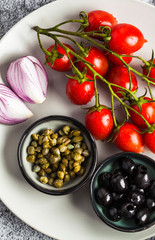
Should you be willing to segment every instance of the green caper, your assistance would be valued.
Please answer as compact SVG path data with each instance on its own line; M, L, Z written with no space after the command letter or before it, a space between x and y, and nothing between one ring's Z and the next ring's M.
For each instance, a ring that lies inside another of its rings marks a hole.
M72 131L72 136L75 136L76 137L81 135L81 131L77 129L73 130Z
M41 169L38 173L39 176L45 176L46 175L45 170Z
M82 176L84 174L85 170L84 166L83 168L82 166L79 172L77 172L78 177L79 176Z
M42 131L42 134L45 135L49 135L53 134L53 133L52 129L46 129Z
M41 145L42 145L42 141L43 137L42 135L40 136L39 136L38 140L38 144Z
M32 139L37 141L39 137L39 134L33 134L31 135Z
M62 144L60 146L59 144L59 149L61 153L65 152L67 150L67 146L66 146Z
M67 147L69 150L74 149L74 145L70 144L68 144Z
M81 165L76 165L78 166L74 167L74 172L76 173L80 171L81 167Z
M27 151L29 155L30 154L34 154L35 152L35 148L33 146L29 146Z
M52 167L52 171L54 172L58 169L59 165L59 163L55 163L57 164L53 164Z
M76 143L74 144L74 148L78 148L76 149L81 148L81 142Z
M51 150L54 155L59 156L60 156L60 152L59 148L52 148L52 150Z
M70 175L68 174L67 173L64 177L64 182L69 182L70 178Z
M75 161L81 161L82 157L82 155L78 153L74 153L73 158Z
M51 154L50 158L49 159L50 163L53 164L54 164L60 161L61 159L61 157L59 156L55 156Z
M56 146L57 142L57 139L55 138L51 138L53 139L49 139L49 142L50 146Z
M76 176L74 171L70 171L69 174L70 174L70 178L75 178L75 176Z
M38 173L41 169L39 165L35 165L34 164L33 169L32 171L37 173L37 171Z
M90 154L88 150L87 149L83 151L82 154L84 157L88 157Z
M63 185L63 180L61 179L55 179L53 182L53 186L57 188L61 188Z
M63 132L67 135L68 135L70 131L70 127L67 125L63 127Z
M40 167L43 169L47 169L49 167L49 163L45 163L47 164L44 164Z
M63 130L60 129L58 132L60 136L63 136L64 134Z
M74 153L77 153L82 154L83 150L82 148L75 148L74 151Z
M47 159L44 157L38 159L39 164L43 165L44 164L48 163Z
M44 184L47 184L48 182L48 178L45 176L41 176L40 178L40 182Z
M59 164L59 169L64 172L66 171L66 166L62 163Z
M43 154L42 153L38 153L37 156L37 158L42 158L43 156Z
M69 169L73 169L73 165L74 161L69 161Z
M35 150L36 152L40 153L42 151L42 147L41 146L37 146Z
M45 148L50 148L50 146L49 141L45 141L44 143L43 141L42 147Z
M36 156L34 155L28 155L26 159L29 163L30 162L34 163L36 158Z
M64 179L64 175L65 175L63 171L57 171L57 177L61 179Z
M85 161L85 157L83 155L80 162L81 162L81 163Z
M48 148L44 148L43 150L42 148L42 155L47 155L49 153L49 149Z
M66 156L70 154L70 150L68 148L63 154L63 156Z
M52 172L50 175L51 178L55 179L57 177L57 173L56 172Z
M83 137L81 136L75 136L72 140L72 142L77 143L82 141L83 139Z
M52 173L52 169L48 167L48 168L45 169L45 171L47 174L51 174Z
M68 160L65 158L63 158L61 162L63 162L61 163L65 165L65 167L68 167Z
M73 167L75 168L76 166L80 165L80 162L77 161L73 163Z
M45 142L49 141L49 136L44 136L42 140L42 143Z
M38 146L37 141L32 141L31 143L31 147L32 146L35 148Z
M54 179L53 178L49 178L48 180L48 184L52 186L53 184Z
M83 150L86 150L87 148L87 147L86 143L83 142L81 147L82 147Z
M57 139L58 138L58 134L56 133L55 133L51 135L52 140L53 139Z

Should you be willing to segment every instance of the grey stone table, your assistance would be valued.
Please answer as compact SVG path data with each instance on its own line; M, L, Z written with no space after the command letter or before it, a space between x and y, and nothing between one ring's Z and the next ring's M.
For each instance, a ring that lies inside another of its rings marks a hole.
M0 200L0 240L52 240L52 238L48 237L33 229L24 223L19 219L12 213L10 211ZM0 40L6 32L17 22L22 18L34 10L50 2L52 2L52 0L0 0ZM155 0L141 0L149 3L155 5ZM155 237L154 237L149 240L155 240Z

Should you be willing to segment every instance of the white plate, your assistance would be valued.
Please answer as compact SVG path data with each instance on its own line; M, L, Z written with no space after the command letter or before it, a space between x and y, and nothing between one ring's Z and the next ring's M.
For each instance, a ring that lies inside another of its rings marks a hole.
M0 125L0 197L9 209L21 219L32 227L43 233L55 238L63 240L88 240L113 239L117 240L126 239L144 239L155 234L155 226L149 229L135 234L123 233L112 229L107 226L97 217L92 208L89 195L89 186L87 185L80 190L70 195L61 197L55 197L46 195L35 190L26 182L19 170L16 153L18 142L24 130L33 122L41 117L53 114L62 114L74 117L83 122L85 113L81 108L70 103L65 94L66 79L62 73L55 72L46 67L50 82L47 99L42 105L29 105L35 116L24 123L13 126ZM1 82L5 82L7 68L10 62L24 55L34 55L44 62L44 57L38 45L36 34L30 27L37 25L44 27L50 27L63 20L69 19L73 17L78 18L78 13L82 10L89 11L95 9L102 9L111 12L121 22L128 22L135 25L141 29L148 41L139 53L142 56L146 59L150 59L151 50L155 45L155 30L154 26L155 18L155 8L151 6L137 1L129 0L97 0L93 1L87 0L80 0L76 1L70 0L59 0L43 7L35 11L26 17L12 28L4 37L0 43L0 60ZM119 151L114 145L105 143L98 141L97 143L99 155L99 162L108 156ZM145 154L154 158L153 154L146 150ZM46 46L51 43L43 38ZM102 96L101 85L100 83L100 91ZM106 105L105 97L103 97L104 102Z

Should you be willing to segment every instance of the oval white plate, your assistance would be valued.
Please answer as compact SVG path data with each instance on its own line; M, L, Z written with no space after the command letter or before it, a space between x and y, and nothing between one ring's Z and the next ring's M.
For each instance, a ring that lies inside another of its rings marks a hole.
M70 103L65 94L65 87L67 79L65 78L63 73L54 72L46 66L50 84L49 85L47 99L42 105L29 105L35 116L24 123L13 126L0 125L0 197L7 207L21 219L32 227L52 237L63 240L88 240L113 239L117 240L132 239L144 239L155 234L155 226L149 229L135 234L125 233L114 230L103 224L94 212L90 202L89 189L89 185L87 185L80 190L68 196L56 197L46 195L35 190L25 181L19 169L17 159L17 148L19 140L23 132L31 123L40 118L48 115L55 114L67 115L76 118L84 123L85 111L79 107ZM151 55L151 50L155 45L155 30L153 26L155 19L155 8L137 1L131 0L108 0L97 0L93 1L87 0L80 0L76 1L70 0L59 0L43 7L35 11L26 17L13 27L4 37L0 43L0 67L1 77L0 82L6 83L6 71L10 62L24 55L34 55L44 63L44 57L38 45L36 34L30 27L37 25L47 28L56 24L61 21L73 18L78 18L78 14L81 10L90 11L96 9L102 9L111 12L121 22L127 22L135 25L141 29L148 41L139 53L144 59L149 59ZM106 157L119 151L114 145L104 143L98 140L97 144L99 156L99 161L105 159ZM104 95L101 100L104 104L109 104L105 96L104 90L101 90L102 84L99 85L101 96ZM43 38L46 46L50 46L50 40ZM146 150L144 154L154 158L153 154ZM141 87L139 91L144 92ZM135 60L132 64L136 64Z

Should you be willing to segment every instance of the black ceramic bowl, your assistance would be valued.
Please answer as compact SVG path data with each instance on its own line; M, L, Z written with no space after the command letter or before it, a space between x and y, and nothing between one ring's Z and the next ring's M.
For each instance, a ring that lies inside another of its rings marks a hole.
M117 230L125 232L135 232L147 229L155 224L155 210L152 210L150 215L149 220L145 225L141 226L137 224L136 224L134 219L124 219L122 218L118 221L113 221L109 219L107 211L108 207L104 207L100 204L98 202L96 198L96 192L99 186L98 179L99 175L104 172L110 172L112 173L115 169L119 168L119 162L120 158L124 157L128 157L133 160L136 164L142 164L146 167L151 179L155 179L155 161L152 159L144 155L135 153L127 152L123 152L111 156L104 160L94 174L92 178L90 186L91 200L94 209L96 213L102 221L111 227Z
M54 116L48 116L37 121L30 126L24 133L19 143L18 150L18 160L21 171L23 175L29 184L36 189L44 193L54 195L61 195L68 194L75 190L79 189L81 187L89 180L93 173L95 169L97 160L97 153L95 141L89 132L83 124L76 120L72 118L64 116L56 115L52 115ZM27 154L27 148L31 141L31 134L33 133L37 133L45 129L51 129L55 132L56 132L65 125L69 125L71 129L77 129L81 130L85 143L86 143L90 153L90 156L84 161L85 167L85 173L81 176L77 176L76 178L72 179L67 183L66 183L60 188L56 188L48 184L44 184L39 181L38 176L37 174L32 171L32 163L31 163L26 160Z

